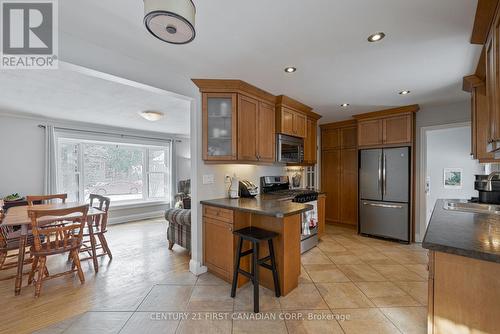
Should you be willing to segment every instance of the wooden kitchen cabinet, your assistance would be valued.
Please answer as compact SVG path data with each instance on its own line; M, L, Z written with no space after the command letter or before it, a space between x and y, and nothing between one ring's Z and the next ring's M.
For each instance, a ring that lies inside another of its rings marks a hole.
M484 83L479 85L479 86L472 88L471 101L471 153L474 159L477 159L481 163L495 162L495 154L487 151L488 142L490 134L490 122L489 120L490 116L488 106L488 101L486 93L486 87Z
M258 161L263 162L274 162L276 158L275 155L276 144L275 121L275 106L260 101L259 106L257 124L257 149Z
M322 156L321 163L321 189L326 195L326 201L325 218L328 223L340 223L344 224L357 225L358 187L357 188L358 168L357 131L356 121L346 121L321 125L321 152Z
M358 147L377 147L403 145L412 145L414 136L415 114L419 109L419 105L411 105L397 108L363 114L354 116L358 121Z
M226 280L232 280L232 274L234 257L233 248L233 235L232 231L233 227L233 223L228 223L224 221L204 216L203 219L203 236L204 240L203 244L204 248L204 263L210 270Z
M238 132L237 136L238 144L238 160L249 161L258 161L257 143L258 141L257 137L259 109L259 101L255 99L239 94L238 97Z
M304 140L304 163L310 165L316 164L317 160L317 121L311 118L307 118L306 136Z
M281 107L278 112L278 116L280 133L288 135L302 138L306 138L306 116L300 113L285 107Z
M293 116L293 130L296 136L298 137L305 138L307 130L306 131L307 124L307 120L306 116L300 113L294 113Z

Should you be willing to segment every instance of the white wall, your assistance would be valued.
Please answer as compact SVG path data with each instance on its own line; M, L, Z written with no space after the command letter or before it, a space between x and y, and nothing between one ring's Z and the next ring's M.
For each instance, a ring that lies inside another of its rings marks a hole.
M26 117L0 113L0 141L2 148L2 154L0 160L0 198L12 193L18 193L24 196L30 194L42 194L44 182L44 161L45 157L44 136L44 130L38 127L39 124L51 123L61 126L77 127L102 131L106 131L130 134L134 131L108 127L101 127L82 123L54 121L33 117ZM109 223L116 223L162 216L168 205L154 205L127 207L111 206ZM178 152L184 159L179 165L183 179L190 178L190 163L186 158L190 157L189 152L190 143L188 138L180 138L183 142ZM138 132L137 135L148 135L144 132ZM173 163L179 160L173 155ZM168 139L169 135L161 134Z
M175 162L174 160L176 170L175 175L176 173L175 188L177 185L180 180L184 180L191 179L191 143L189 137L184 139L179 139L174 142ZM176 187L173 191L177 191Z
M426 157L427 167L426 174L430 181L430 190L426 195L426 222L428 223L435 205L436 199L468 199L472 197L477 197L478 193L474 189L474 174L484 174L484 167L479 164L477 160L473 160L470 155L471 138L470 133L471 129L469 125L465 127L457 127L427 131L427 152ZM445 168L459 168L463 170L462 178L463 184L462 189L445 189L443 179L443 172Z

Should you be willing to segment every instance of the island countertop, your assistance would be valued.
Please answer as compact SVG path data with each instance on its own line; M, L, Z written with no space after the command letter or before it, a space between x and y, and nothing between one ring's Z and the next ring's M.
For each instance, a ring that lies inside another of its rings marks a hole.
M283 217L297 214L308 211L313 209L313 205L297 203L286 200L272 199L259 196L252 198L240 198L236 199L224 198L200 201L201 204L246 212L262 215L271 216L278 218L283 218Z
M491 214L478 213L448 210L444 209L445 200L438 200L436 204L421 247L431 250L454 254L486 261L500 263L500 216Z

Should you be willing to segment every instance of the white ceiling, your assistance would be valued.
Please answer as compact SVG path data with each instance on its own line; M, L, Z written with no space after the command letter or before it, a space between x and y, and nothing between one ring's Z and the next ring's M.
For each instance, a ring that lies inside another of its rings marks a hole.
M142 24L143 0L60 0L61 54L65 60L94 66L131 77L138 78L185 93L190 78L239 78L276 94L286 94L311 106L324 117L323 121L347 118L351 114L388 107L419 103L423 105L438 104L467 99L467 95L461 91L461 78L473 71L481 49L469 43L477 0L308 0L254 0L250 1L220 0L194 0L197 7L196 27L197 37L191 44L180 46L166 44L149 35ZM388 36L379 43L367 43L366 37L377 31L384 31ZM288 75L282 70L289 65L298 67L296 74ZM401 96L396 93L405 89L413 91L409 96ZM348 110L341 109L339 105L345 102L352 104Z
M93 123L104 125L175 134L189 135L190 127L190 102L166 92L141 86L134 88L135 83L123 83L117 82L111 78L103 78L77 70L62 68L58 70L34 70L6 71L2 72L0 82L0 111L14 112L65 120ZM151 122L142 118L137 112L151 110L163 112L166 117L156 122Z
M235 78L244 80L274 94L286 94L311 106L323 116L322 122L345 119L356 113L416 103L426 106L464 100L468 97L461 89L461 77L473 72L481 49L469 43L477 0L271 0L194 0L197 7L196 40L190 44L181 46L164 43L148 34L142 23L143 0L59 0L60 59L72 63L120 76L181 94L196 97L196 87L190 82L190 78ZM132 120L137 115L133 113L125 115L124 110L148 107L144 103L150 99L128 98L128 93L122 93L114 113L101 109L98 117L108 117L120 125L137 126ZM71 109L72 117L79 118L91 117L95 105L90 98L77 109ZM379 31L385 32L387 37L379 43L367 43L366 36ZM282 70L289 65L298 67L298 71L290 75ZM171 126L172 116L154 125ZM64 102L57 102L66 108L71 99L58 95ZM405 89L413 91L409 96L401 96L396 93ZM345 102L352 104L347 110L338 106ZM6 95L4 90L10 85L2 84L2 101ZM93 90L79 92L81 98ZM43 105L33 102L30 108Z

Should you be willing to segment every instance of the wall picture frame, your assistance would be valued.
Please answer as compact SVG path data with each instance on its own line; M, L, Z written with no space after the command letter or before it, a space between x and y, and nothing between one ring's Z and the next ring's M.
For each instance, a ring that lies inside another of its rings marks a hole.
M443 185L445 189L462 189L463 185L463 169L459 168L444 168L443 175Z

